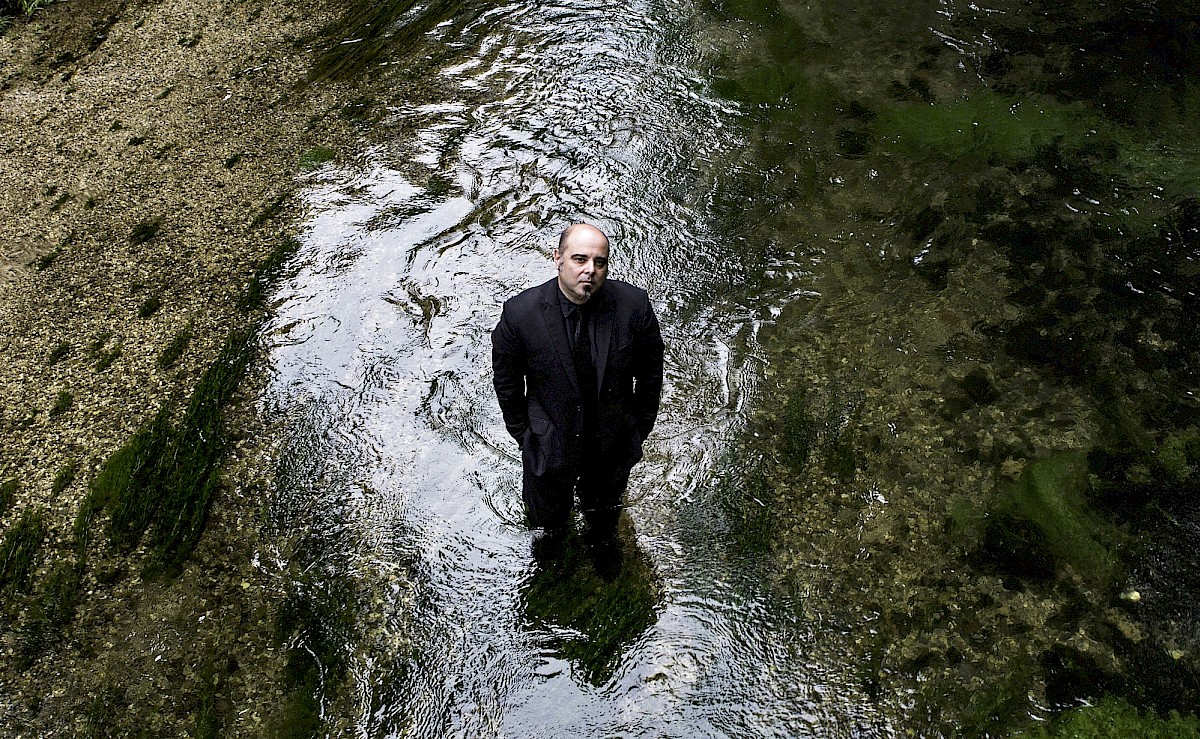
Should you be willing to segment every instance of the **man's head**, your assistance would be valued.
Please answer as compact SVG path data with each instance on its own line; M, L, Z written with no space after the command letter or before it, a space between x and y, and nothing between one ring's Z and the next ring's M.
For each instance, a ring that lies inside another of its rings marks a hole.
M568 300L576 304L584 304L601 289L607 275L609 255L609 240L598 228L588 224L577 222L563 231L553 255L557 270L559 287Z

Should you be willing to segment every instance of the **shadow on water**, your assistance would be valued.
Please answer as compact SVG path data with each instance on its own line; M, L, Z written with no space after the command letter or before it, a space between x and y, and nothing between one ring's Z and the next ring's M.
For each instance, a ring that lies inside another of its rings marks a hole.
M522 622L544 643L546 664L538 670L549 675L564 660L590 685L600 687L611 680L627 647L644 634L655 622L663 585L647 554L638 546L632 521L624 514L614 540L595 542L574 531L552 551L536 557L538 566L521 588Z

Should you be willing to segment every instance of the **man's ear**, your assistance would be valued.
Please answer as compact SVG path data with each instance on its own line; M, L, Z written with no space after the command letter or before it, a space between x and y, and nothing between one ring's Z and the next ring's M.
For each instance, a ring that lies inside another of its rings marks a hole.
M560 260L559 249L555 247L552 252L552 259L555 264L558 265Z

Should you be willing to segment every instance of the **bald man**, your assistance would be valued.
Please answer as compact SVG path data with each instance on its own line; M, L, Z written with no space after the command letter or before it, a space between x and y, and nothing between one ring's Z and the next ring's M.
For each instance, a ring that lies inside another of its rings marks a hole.
M642 457L642 445L656 422L663 379L663 344L658 323L645 290L608 277L610 240L595 226L579 223L564 230L553 253L557 276L508 300L492 336L494 385L507 429L521 447L523 468L523 496L529 525L543 533L538 537L553 541L567 528L576 494L592 535L603 538L613 534L631 469Z

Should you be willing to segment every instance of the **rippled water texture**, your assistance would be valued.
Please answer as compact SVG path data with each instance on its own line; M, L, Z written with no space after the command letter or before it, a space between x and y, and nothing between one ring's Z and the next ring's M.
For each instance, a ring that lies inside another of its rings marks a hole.
M274 518L279 545L263 558L304 614L294 643L322 656L330 677L346 670L353 695L339 697L330 678L326 704L354 705L354 722L371 736L834 736L876 720L833 661L814 658L816 637L773 601L751 557L729 550L717 491L737 475L728 450L758 376L756 333L761 322L804 288L796 266L764 257L711 219L718 181L742 177L737 109L715 97L693 70L692 7L683 4L511 3L444 22L421 42L443 51L427 75L453 93L427 105L390 107L385 125L397 129L396 141L367 151L358 167L321 170L309 190L313 210L296 273L280 290L271 341L274 376L264 404L284 428ZM559 230L574 219L598 223L614 240L612 275L649 289L669 345L663 413L630 486L630 519L622 529L628 560L620 578L608 585L572 554L551 572L535 568L521 521L518 450L504 431L491 387L489 334L504 298L553 275L549 252Z
M646 3L373 4L326 57L323 72L373 91L350 116L369 142L353 164L316 170L306 191L312 208L294 273L279 290L269 339L273 377L262 407L279 428L277 486L262 566L288 596L283 622L292 649L315 658L323 717L371 736L887 736L904 730L985 735L1074 704L1076 678L1126 657L1143 675L1183 668L1148 647L1112 646L1141 612L1106 607L1117 597L1105 531L1075 497L1154 500L1151 472L1188 479L1194 418L1194 335L1177 328L1195 314L1195 83L1176 68L1197 56L1174 19L1141 4L1130 10L1042 3L759 3L734 0L702 7L669 0ZM664 409L631 484L629 518L621 525L627 565L612 583L599 578L576 546L555 566L535 567L520 519L520 463L491 393L489 334L505 298L554 274L548 253L564 224L592 220L613 237L613 274L650 290L668 343ZM1175 454L1171 470L1125 454L1129 439ZM1187 551L1180 534L1163 551Z

